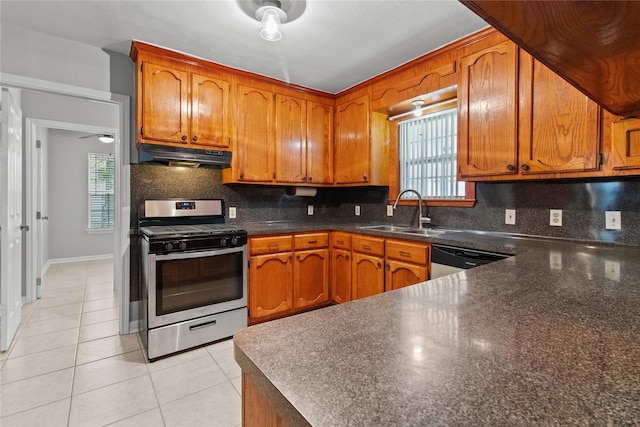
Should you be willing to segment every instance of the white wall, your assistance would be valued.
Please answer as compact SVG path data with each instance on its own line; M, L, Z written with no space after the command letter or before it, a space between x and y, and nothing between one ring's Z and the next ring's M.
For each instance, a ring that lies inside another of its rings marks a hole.
M57 130L50 130L49 135L48 159L49 215L49 255L53 260L69 258L89 257L113 254L114 233L102 234L88 234L88 153L109 153L114 154L113 145L100 143L97 138L79 139L82 133Z

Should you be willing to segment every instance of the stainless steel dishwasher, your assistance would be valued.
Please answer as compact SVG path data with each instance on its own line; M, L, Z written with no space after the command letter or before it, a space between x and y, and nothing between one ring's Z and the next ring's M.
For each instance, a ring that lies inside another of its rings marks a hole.
M437 244L432 244L431 267L431 279L453 274L460 271L508 258L509 255L443 245Z

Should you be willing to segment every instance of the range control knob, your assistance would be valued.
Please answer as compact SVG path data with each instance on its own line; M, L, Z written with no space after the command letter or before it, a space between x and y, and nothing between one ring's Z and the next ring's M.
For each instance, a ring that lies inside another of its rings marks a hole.
M183 241L179 243L179 248L180 250L184 250L188 247L187 246L186 242Z
M232 237L231 240L231 244L235 246L236 245L238 244L238 240L237 237Z
M223 238L220 239L220 246L226 246L227 244L227 239L223 237Z
M165 243L164 247L166 251L169 251L173 250L173 244L174 243L169 242Z

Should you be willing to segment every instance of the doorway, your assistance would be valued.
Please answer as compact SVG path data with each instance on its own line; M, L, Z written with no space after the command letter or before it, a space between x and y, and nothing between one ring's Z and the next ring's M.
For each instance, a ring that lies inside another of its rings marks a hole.
M114 269L114 283L119 295L119 334L126 334L130 333L129 272L129 204L130 190L129 186L130 108L130 97L123 95L110 93L7 74L2 74L1 85L46 94L63 95L81 102L95 102L113 105L117 110L117 124L111 128L74 123L70 121L62 123L63 129L85 132L103 132L107 130L115 136L114 147L115 198L113 243ZM42 223L42 215L37 220L38 197L36 190L38 177L35 173L38 169L36 150L38 128L60 128L62 122L43 118L37 118L25 116L25 189L24 194L26 205L24 215L26 223L32 227ZM33 302L37 297L36 270L34 266L38 263L38 257L42 257L35 233L27 233L25 241L27 247L26 256L25 286L23 302Z

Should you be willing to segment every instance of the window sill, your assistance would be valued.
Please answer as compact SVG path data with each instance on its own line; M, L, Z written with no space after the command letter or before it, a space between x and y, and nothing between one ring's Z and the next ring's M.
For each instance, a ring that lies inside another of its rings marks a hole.
M88 229L87 228L86 233L90 235L109 234L113 234L114 230L113 228L109 228L107 229Z

